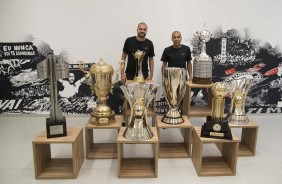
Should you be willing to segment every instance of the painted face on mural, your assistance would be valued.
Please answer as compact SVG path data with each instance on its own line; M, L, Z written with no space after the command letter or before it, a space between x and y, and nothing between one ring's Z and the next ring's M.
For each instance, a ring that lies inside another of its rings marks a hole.
M69 76L69 80L70 84L73 84L74 82L75 77L73 73L70 73Z

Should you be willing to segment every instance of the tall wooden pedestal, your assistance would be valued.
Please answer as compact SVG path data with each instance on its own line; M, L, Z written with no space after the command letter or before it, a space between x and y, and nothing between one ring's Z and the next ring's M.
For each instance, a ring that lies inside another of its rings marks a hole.
M196 117L203 116L211 116L212 106L212 96L210 88L212 87L212 84L195 84L191 82L193 81L187 81L186 84L186 90L185 95L183 99L183 114L187 115L188 117L192 117L192 116ZM207 105L203 106L191 106L191 89L194 88L205 88L209 90L208 93L208 98Z

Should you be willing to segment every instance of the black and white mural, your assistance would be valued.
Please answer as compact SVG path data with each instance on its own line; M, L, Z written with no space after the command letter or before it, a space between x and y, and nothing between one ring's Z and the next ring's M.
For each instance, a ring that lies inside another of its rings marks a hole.
M252 38L246 29L242 31L231 29L224 32L219 28L212 33L212 38L207 44L207 54L213 59L213 82L224 81L245 77L254 79L255 83L250 90L248 96L246 103L246 111L249 113L281 113L282 107L282 64L281 51L268 43ZM45 114L49 113L50 106L49 81L37 79L36 65L46 58L47 54L52 50L48 44L33 38L32 41L0 43L0 84L3 88L0 91L0 113L5 114L11 114L15 113L24 114ZM97 96L90 91L90 86L86 84L84 73L79 68L78 62L75 64L69 64L70 70L69 79L58 80L59 98L59 104L64 114L89 114L98 103ZM108 97L108 103L116 114L121 114L124 97L120 89L121 81L117 81L114 85L113 91ZM192 89L191 104L199 106L207 104L207 99L208 89ZM168 106L163 95L157 101L157 113L164 114ZM191 45L193 56L199 55L199 41L197 37L191 38ZM229 111L230 99L226 99L226 111ZM68 61L68 53L62 51L61 55ZM85 67L89 69L93 63L86 63Z
M84 74L78 67L77 62L81 60L89 67L101 58L117 70L121 56L125 39L135 35L138 23L145 22L148 26L147 38L153 42L155 51L154 81L161 85L161 56L164 49L172 44L171 35L172 31L180 31L182 35L182 44L190 46L194 58L199 52L199 40L193 33L206 29L212 33L212 38L207 44L207 53L213 59L213 82L243 77L254 78L256 82L249 92L246 107L247 113L281 113L282 103L282 66L281 51L282 41L279 36L282 31L282 27L279 23L282 15L281 7L282 2L277 0L263 1L254 0L232 1L225 3L221 0L186 1L182 0L167 1L161 0L143 0L142 3L151 6L139 6L136 1L124 0L116 2L111 0L97 1L85 1L81 2L66 0L54 1L40 0L30 0L26 1L14 0L10 1L0 1L0 95L0 114L49 114L50 105L48 80L37 80L36 64L45 59L52 50L55 55L61 55L69 63L71 74L69 79L58 81L59 91L59 104L65 114L88 114L97 104L97 97L91 93L90 87L84 82ZM121 114L124 97L119 87L121 83L117 81L114 86L113 92L108 96L108 103L117 114ZM206 105L208 89L199 89L192 92L191 100L193 105ZM166 112L166 102L161 89L157 94L157 111L160 115ZM230 98L226 99L226 110L228 110Z

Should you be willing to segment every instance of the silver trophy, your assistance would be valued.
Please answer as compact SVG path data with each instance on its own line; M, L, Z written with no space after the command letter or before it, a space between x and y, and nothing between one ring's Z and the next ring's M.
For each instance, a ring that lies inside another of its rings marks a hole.
M199 33L198 32L194 35L198 36L201 43L201 51L200 55L195 57L193 64L193 77L192 82L196 84L211 84L212 82L212 59L206 53L206 42L208 42L209 41L211 37L211 33L209 31L205 30L204 30Z
M152 132L150 127L147 122L147 111L149 104L157 93L158 85L151 83L129 83L131 84L126 84L120 87L123 92L130 105L131 109L131 114L129 123L123 135L126 139L136 141L140 141L150 139L153 137L153 132Z
M230 113L226 116L228 116L228 122L233 124L240 125L244 125L249 123L249 120L245 112L245 102L248 92L251 87L253 83L253 79L249 79L244 78L240 79L234 79L228 82L229 89L231 93L232 100L231 101L231 106Z
M63 60L61 56L56 56L53 54L49 54L46 59L42 61L43 62L37 64L37 77L40 79L45 79L49 78L50 80L51 105L50 118L46 119L47 138L49 138L67 136L66 123L65 117L63 115L61 110L58 105L58 95L57 80L60 79L68 78L69 76L69 67L68 63Z
M164 69L163 74L162 83L164 92L167 102L169 106L168 112L164 115L161 121L168 124L180 124L184 122L184 120L180 112L179 111L179 105L184 96L186 88L186 80L187 70L183 68L169 67Z

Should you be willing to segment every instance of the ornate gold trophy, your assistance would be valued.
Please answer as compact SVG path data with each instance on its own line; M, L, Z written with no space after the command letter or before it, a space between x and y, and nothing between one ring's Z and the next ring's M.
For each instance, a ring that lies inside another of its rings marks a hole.
M91 83L89 84L91 87L92 93L96 94L98 98L98 106L90 113L92 117L91 122L92 124L99 125L108 125L114 123L115 123L115 113L106 103L107 97L113 86L112 83L113 83L112 78L114 73L116 73L116 81L117 79L117 74L113 69L111 65L107 64L101 59L100 60L97 64L92 65L89 71L85 71L83 67L82 66L83 62L81 60L80 63L80 69L84 72L86 73L87 77L91 75Z
M224 112L225 100L224 98L227 94L229 92L226 83L220 82L215 82L211 88L213 96L212 101L212 115L211 117L207 117L207 121L202 127L201 132L201 136L204 137L210 137L224 139L231 139L232 141L232 136L231 131L226 118L224 118Z
M138 74L134 77L134 81L137 82L145 82L144 75L143 77L142 67L143 59L145 55L145 52L138 50L134 53L134 56L136 60L137 64L136 66L137 66L136 70L137 70L136 74Z
M206 30L204 30L199 33L194 34L197 36L198 36L201 43L201 51L200 55L195 57L193 64L193 77L192 82L196 84L211 84L212 82L212 59L206 53L206 42L208 42L210 40L211 36L210 32Z
M151 83L129 83L131 84L126 84L120 87L123 92L130 105L131 109L131 114L129 123L125 131L123 136L127 139L129 140L140 141L150 139L153 137L153 132L152 132L150 127L147 123L147 111L149 104L152 100L157 92L159 85L158 85Z
M232 98L231 103L231 109L229 114L228 115L228 122L233 124L242 125L249 123L249 120L245 112L245 102L247 95L247 94L253 83L253 79L247 79L244 78L240 79L232 79L234 80L228 82L231 93Z
M169 108L168 112L164 115L161 121L168 124L180 124L184 122L182 116L179 111L179 105L185 93L186 87L186 75L187 71L183 68L169 67L170 68L165 68L163 72L163 76L162 81L164 92Z

